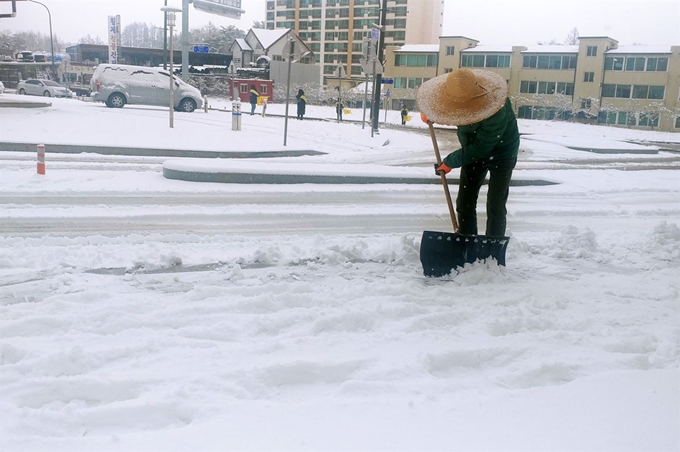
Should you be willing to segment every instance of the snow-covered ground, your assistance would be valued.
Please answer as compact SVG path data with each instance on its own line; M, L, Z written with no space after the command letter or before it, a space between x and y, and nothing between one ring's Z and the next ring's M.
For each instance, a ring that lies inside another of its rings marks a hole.
M556 185L512 187L509 204L507 269L484 261L441 279L423 278L418 255L422 230L452 230L441 185L214 184L167 180L161 175L164 158L50 153L49 143L230 151L283 150L283 118L244 115L242 131L231 131L231 113L215 111L175 115L175 129L169 129L167 111L159 108L127 106L120 111L77 100L54 99L52 109L0 109L0 142L47 142L47 174L37 176L34 153L0 152L0 448L4 451L205 451L244 450L677 451L680 444L680 155L657 143L680 143L680 134L536 121L519 121L524 137L515 179L553 181ZM432 178L433 144L418 120L402 129L397 112L388 113L390 126L374 137L359 124L335 124L332 108L309 106L307 115L328 121L288 121L287 148L322 151L325 155L274 159L204 160L227 172L233 162L262 171L294 166L305 172L357 166L357 173L388 174L393 171ZM441 152L453 150L453 134L439 130ZM571 149L583 146L635 153L599 153ZM269 105L267 113L282 114L283 105ZM196 160L173 160L172 165L196 165ZM483 189L479 205L481 225L486 193ZM345 118L361 120L361 109ZM230 105L213 99L214 109Z

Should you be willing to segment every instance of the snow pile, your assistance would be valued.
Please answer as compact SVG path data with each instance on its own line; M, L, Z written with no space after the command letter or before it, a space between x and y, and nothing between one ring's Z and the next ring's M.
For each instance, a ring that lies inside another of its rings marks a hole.
M649 251L657 256L659 259L671 262L675 262L677 264L680 259L680 229L677 224L664 221L655 228L649 244Z

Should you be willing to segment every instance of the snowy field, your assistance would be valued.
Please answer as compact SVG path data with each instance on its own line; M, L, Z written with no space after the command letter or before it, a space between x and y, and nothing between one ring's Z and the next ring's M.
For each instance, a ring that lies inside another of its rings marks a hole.
M303 172L356 166L357 172L398 173L432 177L433 145L419 120L400 127L398 112L389 112L388 126L372 139L369 127L361 129L361 109L345 117L360 122L336 124L332 108L309 106L308 115L326 121L288 120L287 148L283 148L283 118L243 115L242 132L231 131L231 113L216 110L175 115L175 129L169 129L166 109L128 106L118 111L78 100L54 99L51 109L0 108L0 142L47 143L46 176L36 175L35 153L0 151L0 451L15 451L436 450L471 451L678 451L680 440L680 134L543 121L519 121L523 137L515 179L552 181L554 185L510 187L507 267L481 261L443 279L424 278L418 255L422 230L452 231L441 185L212 184L169 180L162 176L163 164L195 166L195 159L50 153L49 144L94 145L228 151L269 150L317 150L326 155L271 159L205 160L221 170L251 166L260 172L295 165ZM455 149L454 134L439 130L442 153ZM480 197L480 225L484 223L485 188ZM213 109L230 108L229 102L210 101ZM268 114L282 114L283 105L269 105Z

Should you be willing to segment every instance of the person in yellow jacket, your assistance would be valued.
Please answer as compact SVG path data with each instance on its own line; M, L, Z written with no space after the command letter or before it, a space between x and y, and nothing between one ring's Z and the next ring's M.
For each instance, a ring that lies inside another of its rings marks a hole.
M256 109L257 101L259 94L254 84L251 84L251 88L249 92L249 100L251 107L251 111L250 115L254 115L255 109Z
M409 111L405 105L402 105L401 114L401 120L402 125L406 125L406 118L408 115Z
M306 107L307 99L302 89L299 89L297 96L296 94L297 104L297 119L302 120L304 116L306 111Z

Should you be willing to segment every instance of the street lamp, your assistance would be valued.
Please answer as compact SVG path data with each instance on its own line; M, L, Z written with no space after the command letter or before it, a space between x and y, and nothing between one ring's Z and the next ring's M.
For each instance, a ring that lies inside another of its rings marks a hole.
M53 76L56 76L55 65L55 59L54 48L52 28L51 13L48 7L44 4L38 1L34 0L28 0L31 2L38 4L42 6L46 9L48 13L50 32L51 51L52 57L52 70Z
M173 30L175 23L176 13L183 11L180 9L167 6L160 9L165 12L167 16L167 24L169 27L170 33L169 52L170 56L169 61L170 83L169 100L169 127L174 128L174 78L173 57L174 59L173 48Z

